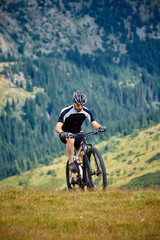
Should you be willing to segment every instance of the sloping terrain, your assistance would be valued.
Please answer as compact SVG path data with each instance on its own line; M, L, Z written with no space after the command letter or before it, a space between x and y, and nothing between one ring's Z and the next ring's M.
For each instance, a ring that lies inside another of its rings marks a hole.
M26 98L35 98L36 93L41 91L42 93L43 91L43 89L37 88L33 88L35 89L31 92L27 91L26 88L26 79L23 73L24 72L19 72L12 75L12 78L6 78L3 72L7 66L8 67L14 65L14 62L1 62L0 65L0 112L7 104L7 102L8 100L11 105L13 101L14 101L17 106L17 111L21 109L25 102ZM21 84L22 85L23 83L23 87L16 86Z
M78 48L80 53L94 53L95 50L100 50L104 51L108 48L117 53L117 57L127 53L127 41L134 42L135 32L143 41L148 35L150 38L159 39L160 37L160 23L159 18L160 4L158 0L136 2L137 1L124 1L123 3L115 1L107 1L109 2L92 0L84 1L67 1L63 0L53 1L48 0L44 1L31 1L13 0L7 1L3 0L0 4L0 35L1 49L4 54L13 54L16 56L28 56L32 57L39 56L42 54L55 54L60 53L64 55L71 49ZM115 61L119 61L117 58Z
M157 185L160 186L160 124L140 132L139 130L135 131L132 135L127 136L123 138L119 138L113 137L108 142L104 141L97 145L96 146L102 154L105 163L108 176L108 186L119 187L124 186L128 184L132 181L139 177L142 177L149 173L152 174L150 178L140 178L138 184L136 182L131 185L132 188L139 186L144 187L153 186ZM65 170L67 158L65 155L61 157L53 160L54 164L50 166L41 167L25 173L22 173L21 175L8 178L0 182L0 187L23 187L23 186L36 188L47 189L66 189L66 183Z
M0 180L20 174L39 167L51 165L56 163L56 158L64 154L64 149L54 130L59 113L62 108L72 103L72 94L77 89L84 91L88 99L87 106L92 112L97 121L108 127L107 133L99 138L97 142L105 141L113 136L124 136L134 133L134 129L144 129L160 123L160 64L159 60L160 52L160 2L156 0L145 0L139 1L129 0L119 1L115 0L109 1L85 0L14 0L0 0L0 154ZM125 156L121 140L112 138L110 143L104 142L99 146L103 152L107 167L109 184L126 185L128 180L119 182L122 177L130 180L134 177L140 177L141 173L148 174L149 168L140 166L137 161L144 161L137 151L142 152L146 158L145 147L139 148L139 142L135 148L127 145ZM154 159L158 157L158 152L154 152L157 146L153 146L151 154L147 151L148 156ZM48 172L47 179L55 181L55 175L59 176L59 172ZM60 182L54 185L63 186L64 177L60 177ZM147 164L151 166L157 162L150 160ZM84 130L88 128L88 123L84 123ZM144 146L150 146L150 144L144 142ZM41 173L42 178L47 174ZM29 181L27 177L25 184ZM131 142L130 138L125 138ZM23 179L19 184L23 184Z
M108 149L106 153L102 155L105 160L107 170L108 174L109 183L117 187L128 184L132 179L142 176L149 173L155 173L155 177L156 173L160 184L159 174L155 172L160 171L160 125L155 126L140 132L137 130L134 131L133 134L128 136L124 138L112 138L106 145L106 143L99 148L103 151L102 149ZM150 185L156 185L150 180ZM138 185L132 185L132 187L136 187ZM144 183L145 186L145 180Z

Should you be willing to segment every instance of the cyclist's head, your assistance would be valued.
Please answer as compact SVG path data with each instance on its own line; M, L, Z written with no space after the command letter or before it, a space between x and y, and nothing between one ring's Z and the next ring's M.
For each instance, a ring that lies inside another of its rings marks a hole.
M74 104L77 104L81 106L86 104L87 103L87 99L86 95L79 91L79 90L75 92L74 93L72 99Z

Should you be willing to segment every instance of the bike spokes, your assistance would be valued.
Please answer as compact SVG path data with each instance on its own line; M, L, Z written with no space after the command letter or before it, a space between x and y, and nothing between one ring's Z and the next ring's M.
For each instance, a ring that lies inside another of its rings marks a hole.
M93 186L97 189L104 189L107 185L107 179L105 167L103 160L99 152L96 148L89 148L87 154L89 160L90 166L90 167L92 170L92 178Z

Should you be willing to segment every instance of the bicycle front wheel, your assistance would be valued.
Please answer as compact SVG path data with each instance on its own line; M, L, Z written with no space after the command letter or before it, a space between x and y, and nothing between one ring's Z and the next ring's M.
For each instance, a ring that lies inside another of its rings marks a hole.
M103 159L100 153L97 148L92 147L87 150L87 157L88 157L91 169L89 169L93 172L88 174L91 175L91 181L92 181L91 185L98 190L104 189L103 190L107 187L107 177L106 170Z

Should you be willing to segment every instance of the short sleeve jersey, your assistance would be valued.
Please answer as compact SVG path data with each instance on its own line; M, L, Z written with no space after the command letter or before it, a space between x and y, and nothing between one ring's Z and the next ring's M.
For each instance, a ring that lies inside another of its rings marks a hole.
M85 119L89 119L88 120L90 123L94 121L94 119L90 111L90 110L85 107L80 111L82 112L77 112L74 107L74 104L63 109L62 110L58 119L58 122L62 122L63 123L62 130L66 132L77 133L81 131L81 126Z

